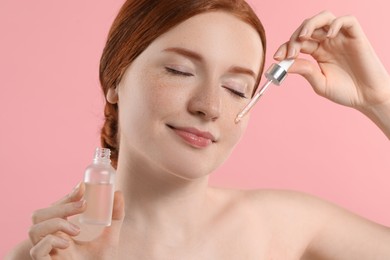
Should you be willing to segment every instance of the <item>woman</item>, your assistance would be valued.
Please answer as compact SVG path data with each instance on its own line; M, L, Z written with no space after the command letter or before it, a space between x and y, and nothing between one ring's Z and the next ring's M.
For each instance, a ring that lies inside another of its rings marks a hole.
M265 37L261 23L244 1L213 0L209 1L184 1L179 7L174 0L158 1L126 1L113 25L101 61L100 79L107 101L105 109L106 121L102 131L102 144L114 151L113 161L117 171L117 186L112 225L91 241L83 242L75 238L80 232L91 233L86 227L77 222L77 216L89 206L82 199L85 188L82 183L68 195L51 206L34 212L29 238L10 253L9 259L386 259L390 258L390 232L388 228L372 223L330 204L307 195L284 191L243 191L212 188L208 186L208 175L226 159L243 134L248 121L247 116L237 125L233 121L254 93L264 67ZM334 17L330 12L324 12L307 20L298 28L289 41L281 46L275 55L276 60L290 58L297 59L290 71L304 76L317 93L338 103L355 108L370 117L390 139L390 80L389 75L376 56L358 23L353 17ZM317 61L315 65L298 57L300 52L309 54Z

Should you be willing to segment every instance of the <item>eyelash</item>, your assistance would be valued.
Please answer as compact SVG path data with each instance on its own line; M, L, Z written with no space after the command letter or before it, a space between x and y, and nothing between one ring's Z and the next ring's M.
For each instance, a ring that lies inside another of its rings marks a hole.
M240 92L233 89L231 89L227 87L223 86L226 90L227 89L230 93L236 97L243 98L243 99L247 99L247 96L246 98L245 93Z
M190 76L194 76L194 75L190 73L177 70L169 67L165 67L166 71L169 73L179 76L189 77ZM229 88L225 86L222 86L226 89L233 95L236 97L247 99L247 96L246 98L245 93L240 92L233 89Z
M177 70L169 67L165 67L166 71L172 74L180 76L194 76L194 75L190 73Z

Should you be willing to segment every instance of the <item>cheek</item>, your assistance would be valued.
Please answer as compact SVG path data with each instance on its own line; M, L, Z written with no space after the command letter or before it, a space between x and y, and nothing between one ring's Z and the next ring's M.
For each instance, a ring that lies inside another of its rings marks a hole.
M143 76L133 79L134 86L126 89L124 94L129 97L132 96L131 101L133 110L147 117L154 117L162 114L166 111L168 111L178 105L183 98L181 98L180 86L178 82L172 82L172 80L167 80L163 73L156 73L143 71L138 74Z
M247 120L242 120L240 123L236 124L233 122L230 123L230 127L228 131L227 129L227 133L229 136L229 145L232 147L234 147L240 140L244 134L246 129L247 124Z
M142 91L142 98L144 101L148 111L150 115L162 120L169 116L174 116L174 115L182 112L185 107L186 99L188 95L185 90L190 88L184 88L180 81L181 80L171 80L167 79L162 75L157 75L145 80L144 88Z
M234 120L237 114L233 113L230 117L228 117L223 125L224 125L223 129L221 129L221 140L223 140L224 141L220 143L219 150L219 154L226 159L232 152L234 148L239 142L243 136L247 127L248 122L248 118L244 118L237 124L235 124Z
M242 111L243 107L247 104L239 100L232 100L229 96L224 100L223 111L223 115L220 119L224 122L220 125L223 127L222 132L227 140L228 140L229 146L235 146L242 137L247 127L248 123L249 115L246 115L240 122L236 124L235 120L238 114Z

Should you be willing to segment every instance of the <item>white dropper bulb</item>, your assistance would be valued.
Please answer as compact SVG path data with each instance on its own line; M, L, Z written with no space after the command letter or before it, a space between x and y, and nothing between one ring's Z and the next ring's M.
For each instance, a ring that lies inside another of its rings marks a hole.
M285 59L278 63L278 65L284 69L285 71L289 71L287 70L291 67L295 60L293 59Z
M259 92L256 93L252 99L245 107L237 116L234 123L238 123L249 111L257 102L262 95L263 95L266 90L271 84L272 83L279 86L286 77L288 72L288 69L291 67L295 60L293 59L287 59L282 61L277 64L276 63L272 64L270 68L266 71L265 76L266 77L268 81L263 85Z

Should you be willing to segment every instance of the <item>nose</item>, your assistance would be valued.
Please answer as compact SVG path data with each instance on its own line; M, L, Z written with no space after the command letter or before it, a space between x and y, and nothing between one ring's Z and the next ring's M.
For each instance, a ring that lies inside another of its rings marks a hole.
M221 111L221 98L219 94L218 88L214 85L209 84L203 87L198 87L194 92L189 101L188 105L188 109L191 114L201 117L204 120L210 121L214 121L220 117Z

